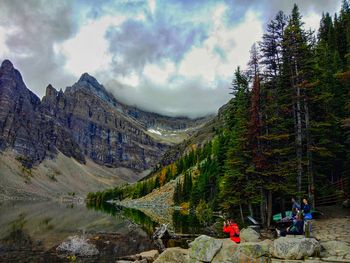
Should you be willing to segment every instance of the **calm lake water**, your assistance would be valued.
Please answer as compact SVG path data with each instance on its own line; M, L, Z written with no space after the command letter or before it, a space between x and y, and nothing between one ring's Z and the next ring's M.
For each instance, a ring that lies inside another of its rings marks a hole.
M57 254L56 247L70 236L78 235L84 236L97 247L100 252L98 256L86 258L78 258L76 262L114 262L117 257L134 254L151 249L158 249L163 246L167 247L176 246L186 247L186 239L170 240L162 244L155 243L151 238L155 228L160 223L155 219L138 210L127 209L108 204L98 208L94 207L87 208L84 204L68 204L53 202L37 202L11 201L11 202L0 202L0 262L71 262L67 255ZM177 211L172 211L168 222L177 233L202 233L203 229L195 215L183 215Z

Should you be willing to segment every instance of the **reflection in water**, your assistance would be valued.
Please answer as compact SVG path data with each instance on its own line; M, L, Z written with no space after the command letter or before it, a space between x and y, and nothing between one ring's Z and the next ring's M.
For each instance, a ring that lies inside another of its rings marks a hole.
M133 209L118 207L108 203L104 203L99 206L72 204L49 202L25 202L6 202L0 203L0 262L67 262L72 259L65 255L57 254L56 247L70 236L81 235L85 232L88 239L99 251L99 255L82 260L86 262L110 262L121 256L130 255L156 248L178 246L187 247L187 238L167 240L162 244L155 243L150 238L159 224L160 215L152 217L152 211L147 211L147 215L141 211ZM197 234L206 233L206 229L200 223L196 216L192 214L182 214L181 212L172 210L166 218L176 234Z
M212 215L206 215L211 218L210 222L204 222L198 218L197 214L175 210L171 208L160 210L162 209L151 207L150 209L142 208L142 211L135 209L127 208L119 206L116 206L110 203L101 203L97 205L93 202L92 204L87 204L87 208L105 212L115 216L127 218L137 225L141 226L144 231L150 236L152 236L155 230L155 228L161 224L168 224L168 228L174 233L175 238L167 240L163 240L163 243L159 243L158 240L156 246L161 250L166 247L172 247L179 246L187 249L189 241L193 240L196 235L205 234L219 237L221 233L222 224L214 225L211 227L204 226L209 224L212 221Z
M127 255L134 254L144 251L154 249L155 246L147 233L140 227L127 218L116 211L109 214L99 211L86 209L86 206L65 204L52 202L5 202L0 204L0 262L69 262L68 255L58 255L56 251L56 247L70 236L81 235L85 231L90 243L97 247L100 253L96 256L88 258L84 258L83 262L113 262L117 257Z
M33 242L33 240L24 228L27 222L25 213L20 213L17 218L10 223L10 230L9 234L0 240L0 262L61 262L61 259L54 255L48 252L45 252L40 241Z

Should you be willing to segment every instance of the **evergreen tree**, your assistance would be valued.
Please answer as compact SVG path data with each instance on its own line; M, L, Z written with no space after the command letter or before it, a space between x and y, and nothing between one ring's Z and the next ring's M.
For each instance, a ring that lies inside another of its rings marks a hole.
M225 210L229 210L236 206L240 206L245 203L249 203L249 194L244 190L247 185L246 176L246 171L249 158L249 154L247 148L248 119L247 114L249 106L249 97L248 78L241 71L239 67L238 67L235 73L235 77L232 84L232 94L235 96L228 111L228 127L230 137L229 148L227 154L225 173L220 182L221 205Z
M311 87L310 83L314 74L312 69L313 65L313 55L310 43L311 34L303 30L303 24L298 7L295 4L285 31L283 44L284 46L283 62L284 70L284 78L288 80L289 84L293 91L293 105L295 132L295 142L297 166L297 191L299 195L311 189L304 189L303 185L307 185L307 181L305 181L305 177L304 158L306 158L307 170L307 174L311 181L313 181L312 160L310 145L311 145L310 130L309 99L307 89Z

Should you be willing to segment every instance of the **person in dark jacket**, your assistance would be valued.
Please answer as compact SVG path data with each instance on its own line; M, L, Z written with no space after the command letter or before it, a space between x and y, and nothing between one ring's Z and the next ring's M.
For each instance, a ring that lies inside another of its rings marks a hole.
M240 243L240 230L237 224L232 219L226 222L225 220L223 227L223 232L225 233L229 233L230 235L231 240L235 242L236 243Z
M287 229L287 234L298 235L302 235L304 232L304 222L302 213L299 212L297 215L296 219L293 220L293 224Z

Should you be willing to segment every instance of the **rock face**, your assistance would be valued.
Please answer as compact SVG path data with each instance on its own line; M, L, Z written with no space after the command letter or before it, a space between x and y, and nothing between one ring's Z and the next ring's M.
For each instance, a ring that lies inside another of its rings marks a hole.
M274 241L273 246L273 256L277 258L286 259L304 259L302 258L318 255L320 254L320 245L318 241L314 238L294 237L280 237Z
M85 161L83 153L70 135L69 131L62 126L56 124L54 120L50 120L41 114L41 104L40 100L36 95L26 88L20 73L15 69L10 61L5 60L0 67L0 151L9 148L14 149L20 156L19 160L28 167L35 163L40 162L47 156L53 156L59 150L69 157L73 157L81 162Z
M241 242L258 242L260 239L260 234L255 231L254 229L250 228L245 228L241 230L240 234Z
M47 157L52 158L60 151L66 156L74 158L83 164L88 158L101 165L112 167L124 167L139 171L148 169L157 163L170 145L151 136L147 130L151 128L176 129L185 129L201 124L205 119L192 120L187 118L174 118L146 112L120 103L94 78L86 73L72 86L63 91L58 91L50 85L46 88L46 95L41 100L25 86L19 71L15 69L10 61L5 60L0 67L0 150L11 149L18 153L18 159L27 167L37 164Z
M222 263L267 263L271 262L271 255L272 241L252 242L237 244L228 239L216 239L204 235L197 238L190 244L190 248L187 250L175 248L166 249L158 258L155 262L180 262L199 263L203 262Z
M233 259L233 255L236 253L238 245L235 243L229 238L222 240L222 247L218 253L215 256L212 261L214 263L231 263Z
M214 263L229 263L260 262L271 262L270 255L270 246L273 244L266 242L250 242L242 243L237 245L229 239L225 239L223 242L223 246L211 262Z
M194 259L200 261L207 262L211 262L214 257L221 248L223 243L222 241L205 235L201 235L192 242L190 244L189 255L191 259Z
M185 249L184 249L176 247L172 248L169 248L164 251L154 262L155 263L185 263L189 262L188 255L188 251Z
M266 263L271 261L269 251L269 246L266 246L266 244L262 242L247 242L239 245L236 252L232 257L232 262L257 262L262 263L266 262Z
M125 167L137 170L144 170L149 168L155 164L159 157L169 146L159 143L145 133L145 128L139 123L116 110L108 99L107 94L103 87L92 77L84 73L77 83L67 89L64 93L53 90L53 88L49 86L41 105L42 111L45 115L54 118L59 125L63 126L70 131L73 139L79 146L84 155L102 165L113 167Z
M339 241L333 240L335 241L329 241L321 242L321 246L322 250L321 251L321 255L322 257L340 259L345 259L349 260L350 258L350 245L347 243L343 241Z

